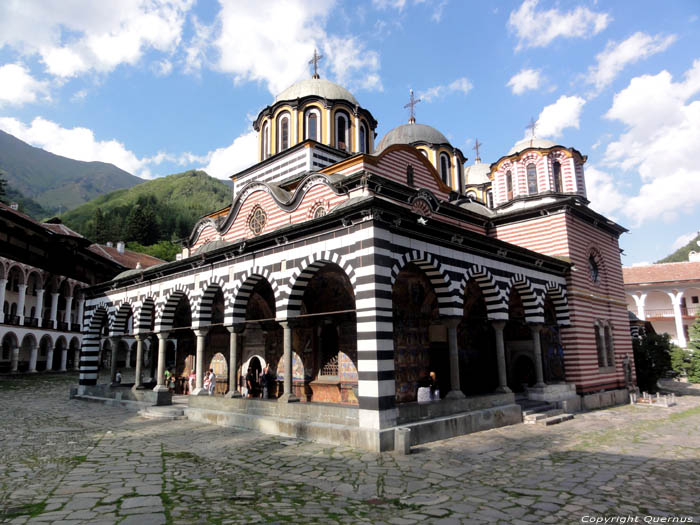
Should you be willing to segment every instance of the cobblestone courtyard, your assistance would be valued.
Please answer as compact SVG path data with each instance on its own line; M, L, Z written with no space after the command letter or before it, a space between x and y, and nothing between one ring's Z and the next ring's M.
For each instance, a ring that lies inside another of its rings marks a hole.
M157 422L123 409L68 399L68 390L76 377L55 375L0 381L0 467L1 471L0 522L21 523L149 524L170 523L578 523L590 519L623 515L640 516L678 516L700 521L700 396L683 396L671 410L627 406L578 415L575 420L552 427L517 425L416 447L410 456L382 455L182 421Z

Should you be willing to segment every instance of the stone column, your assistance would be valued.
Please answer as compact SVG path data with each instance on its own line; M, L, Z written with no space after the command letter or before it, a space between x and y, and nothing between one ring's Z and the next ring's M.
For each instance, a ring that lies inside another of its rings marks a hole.
M109 338L111 345L110 373L110 383L114 384L116 377L116 366L118 354L119 344L121 337L113 336Z
M676 335L678 346L685 348L687 344L683 327L683 321L681 309L681 301L683 296L683 292L673 293L669 292L668 294L672 301L675 321Z
M83 324L84 306L85 300L86 299L82 298L78 300L78 308L77 321L80 326L80 330L82 333L83 329Z
M195 329L194 332L196 336L196 379L195 390L190 395L208 395L208 392L203 387L204 368L205 366L204 359L205 361L205 347L206 337L210 327L205 327L203 328Z
M157 383L153 390L157 392L163 391L166 392L170 390L164 383L165 362L166 356L166 348L169 332L160 332L157 334L158 340L157 374Z
M6 279L0 279L0 323L4 323L4 313L3 308L6 291L6 287L8 280Z
M66 372L67 357L68 349L67 347L63 347L61 350L61 354L60 371L62 372Z
M31 350L29 366L29 368L28 372L31 373L36 373L36 366L38 355L38 346L34 345Z
M130 345L127 349L126 356L125 365L125 369L130 369L131 367L130 362L131 358L130 360L132 350Z
M229 398L238 398L242 396L238 388L237 375L238 361L239 331L246 325L234 325L225 327L230 331L230 345L229 352L230 350L229 362L229 390L225 396Z
M504 393L509 393L513 391L507 386L507 375L503 331L507 322L503 321L490 321L494 329L496 338L496 346L497 362L499 385L495 392Z
M457 338L457 328L463 318L455 317L453 318L448 318L444 321L447 326L448 334L449 360L450 366L450 391L446 396L447 399L462 399L466 397L461 390L460 380L459 357Z
M17 373L18 371L19 351L19 347L16 346L11 349L11 372L13 373Z
M55 348L51 347L48 350L46 360L46 364L45 371L51 371L53 366L53 359L54 349Z
M136 355L135 374L134 385L131 390L136 390L142 388L142 374L143 352L143 347L144 341L147 336L143 334L136 334L135 337L137 342Z
M531 324L530 327L532 335L533 347L535 362L536 382L535 387L542 387L546 386L543 379L543 374L541 350L540 337L540 332L542 328L542 324Z
M24 325L24 310L26 297L26 293L27 285L25 284L19 284L18 287L19 292L18 297L17 314L19 318L19 325Z
M75 371L79 371L80 367L80 350L81 349L77 348L74 351L74 359L73 370Z
M70 297L66 297L66 309L64 313L64 321L68 326L68 331L70 331L71 327L71 315L73 296L68 296Z
M639 296L636 295L632 295L633 298L637 307L637 317L641 320L645 320L645 301L647 294L642 292Z
M36 317L38 322L37 326L42 328L43 324L43 300L45 289L36 289Z
M293 379L292 374L292 324L290 320L280 322L280 324L283 328L283 345L284 377L284 393L277 401L285 403L292 402L298 402L299 398L292 392Z
M57 312L59 293L52 293L51 296L52 297L50 313L50 322L48 328L53 328L53 329L57 328Z

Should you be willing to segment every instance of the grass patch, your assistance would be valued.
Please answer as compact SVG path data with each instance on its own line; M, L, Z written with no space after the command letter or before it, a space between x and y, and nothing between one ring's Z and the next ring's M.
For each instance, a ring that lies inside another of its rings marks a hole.
M43 502L22 505L17 507L7 509L0 514L0 519L5 520L10 520L22 516L35 517L43 513L47 503Z
M189 452L165 452L165 450L162 454L163 457L172 457L178 459L195 460L199 457Z

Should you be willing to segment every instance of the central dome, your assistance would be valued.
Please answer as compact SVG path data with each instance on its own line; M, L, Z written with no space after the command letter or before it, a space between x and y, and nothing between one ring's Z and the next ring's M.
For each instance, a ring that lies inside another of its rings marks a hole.
M316 96L332 100L344 100L354 105L359 105L356 99L348 90L333 82L323 79L317 78L310 79L299 81L283 91L276 97L275 102L294 100L308 96Z
M448 139L440 132L436 129L427 125L415 123L407 123L399 126L389 131L382 139L378 146L377 150L381 151L394 144L411 144L421 142L432 144L449 144Z
M519 141L510 149L506 155L511 155L519 152L529 148L548 148L552 147L556 145L556 143L550 140L534 137L536 138L526 138Z

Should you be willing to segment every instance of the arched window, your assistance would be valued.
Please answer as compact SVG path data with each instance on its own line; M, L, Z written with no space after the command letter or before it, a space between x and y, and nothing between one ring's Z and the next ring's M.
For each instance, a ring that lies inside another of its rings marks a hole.
M360 142L360 153L369 153L368 135L367 132L366 127L363 122L360 126L359 132L360 138L359 136Z
M285 150L289 148L289 141L290 121L288 113L278 118L278 153Z
M442 180L446 185L450 186L450 163L449 156L443 152L440 156L440 171Z
M427 158L429 158L428 151L423 149L418 150Z
M528 194L531 195L536 194L538 190L537 181L537 175L535 163L531 163L526 166L527 172L527 180Z
M336 114L336 148L345 151L349 151L348 137L349 139L349 117L344 113L340 112Z
M563 191L562 178L561 169L561 165L557 160L553 164L553 182L554 190L556 193L560 193Z
M506 173L506 184L507 200L512 200L513 198L513 185L512 174L510 170L509 169Z
M267 159L270 155L270 151L269 142L270 136L269 123L265 122L263 126L262 133L262 156L261 154L262 160Z
M319 113L317 109L311 109L306 114L306 139L310 139L318 141L320 140L320 122Z
M599 367L606 367L606 358L605 345L603 333L603 328L597 321L594 325L596 346L598 363Z
M604 336L606 351L607 363L606 363L609 368L615 366L614 357L614 351L613 340L612 329L609 323L604 324Z
M493 194L491 189L490 188L487 192L486 196L487 198L487 205L489 208L493 208L494 204L493 199Z
M588 260L589 271L589 275L591 279L594 283L598 283L600 280L600 274L599 267L596 260L595 255L591 254Z
M468 191L466 195L467 197L473 200L476 200L477 198L477 196L475 192L473 191Z
M462 168L462 164L458 159L457 162L456 166L457 170L457 182L458 186L457 191L461 194L464 190L463 177Z

